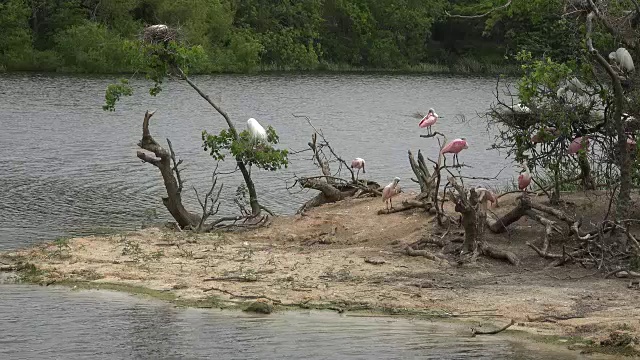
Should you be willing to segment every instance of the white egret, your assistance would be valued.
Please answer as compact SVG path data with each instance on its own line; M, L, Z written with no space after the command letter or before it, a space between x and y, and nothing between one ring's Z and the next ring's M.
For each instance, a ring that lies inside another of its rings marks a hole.
M267 134L265 129L260 125L256 119L252 118L250 118L247 122L247 128L252 138L257 141L267 141Z
M624 48L619 48L614 52L609 53L609 60L615 62L623 71L628 72L633 72L635 68L634 67L633 59L628 51Z

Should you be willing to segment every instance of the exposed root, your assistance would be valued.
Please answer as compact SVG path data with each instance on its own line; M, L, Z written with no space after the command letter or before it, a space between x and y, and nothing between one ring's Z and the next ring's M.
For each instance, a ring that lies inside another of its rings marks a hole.
M443 261L443 259L441 259L427 250L415 250L409 246L405 248L405 253L410 256L419 257L424 257L428 259L439 263Z
M479 249L482 255L490 257L496 259L506 261L510 263L515 266L519 266L520 262L517 256L513 253L509 251L498 248L485 242L484 242L479 245Z

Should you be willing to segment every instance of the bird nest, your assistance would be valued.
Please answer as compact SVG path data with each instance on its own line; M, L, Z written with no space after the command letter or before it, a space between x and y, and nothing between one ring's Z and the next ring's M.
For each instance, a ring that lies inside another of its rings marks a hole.
M179 33L179 29L170 27L161 23L156 25L152 25L145 28L142 36L142 40L146 43L150 43L154 44L161 43L166 43L173 40L178 40Z

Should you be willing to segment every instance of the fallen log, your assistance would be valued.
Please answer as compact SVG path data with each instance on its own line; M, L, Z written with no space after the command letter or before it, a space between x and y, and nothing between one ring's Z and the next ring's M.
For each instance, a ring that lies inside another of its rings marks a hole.
M382 209L378 210L378 215L396 213L405 211L418 208L424 209L425 211L429 211L433 206L433 204L429 202L425 202L416 200L404 200L401 207L394 208L388 209Z

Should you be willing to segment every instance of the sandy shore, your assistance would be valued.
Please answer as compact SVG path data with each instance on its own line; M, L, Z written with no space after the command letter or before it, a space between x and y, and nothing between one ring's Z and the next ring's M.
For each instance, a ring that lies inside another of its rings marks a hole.
M430 215L420 211L383 215L375 215L382 205L379 199L359 199L320 207L303 216L277 217L268 227L248 232L197 235L157 229L147 229L128 234L60 240L33 248L0 254L0 266L20 266L23 280L46 284L57 283L94 288L105 287L134 292L150 289L156 296L193 306L242 307L259 298L281 307L326 308L342 312L358 311L404 315L456 318L489 328L506 324L512 319L517 323L508 330L518 330L586 351L613 349L618 353L637 354L637 340L640 336L640 291L628 287L629 279L603 279L603 275L575 266L552 269L525 245L526 237L538 236L542 229L522 219L512 235L492 236L491 242L515 252L522 259L522 266L516 267L481 257L476 263L459 266L444 254L435 261L422 257L409 257L402 251L406 245L426 235L442 234L435 226ZM626 346L591 346L612 340ZM461 236L459 229L453 229L446 236ZM508 199L501 205L508 210Z

